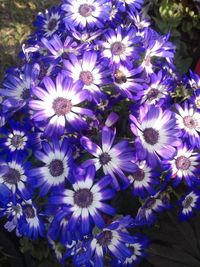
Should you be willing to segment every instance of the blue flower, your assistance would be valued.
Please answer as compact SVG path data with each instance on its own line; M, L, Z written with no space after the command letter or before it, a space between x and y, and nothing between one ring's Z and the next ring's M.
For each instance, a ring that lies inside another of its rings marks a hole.
M116 259L112 262L112 266L115 267L132 267L138 265L142 259L146 257L146 253L145 251L148 245L148 241L146 237L138 235L135 235L134 238L135 238L135 242L127 245L130 251L131 249L132 254L129 258L128 256L124 262L120 262L122 261Z
M180 133L178 129L176 129L176 122L173 113L169 110L163 111L160 107L156 107L152 105L144 105L140 107L138 118L130 114L131 124L131 129L135 136L136 136L135 145L138 150L137 152L139 159L146 159L148 164L155 167L160 162L162 158L167 159L172 158L176 153L176 147L181 144L180 138L179 140Z
M109 17L109 14L110 8L108 4L110 2L107 0L86 0L82 1L74 0L64 0L63 2L62 9L66 12L65 16L63 20L67 28L75 29L73 27L77 27L81 29L88 28L102 28Z
M139 196L143 198L148 194L154 195L155 193L155 189L154 187L159 184L158 177L157 178L158 175L155 170L151 168L147 165L146 161L138 161L140 162L136 162L136 164L138 168L131 174L127 177L129 178L131 187L134 195Z
M39 68L38 64L30 65L32 64L26 64L22 70L19 70L19 72L14 74L10 73L6 76L6 78L3 84L3 88L4 89L0 90L0 95L4 96L2 106L3 104L3 111L6 112L12 110L16 111L20 109L26 105L29 101L31 97L31 87L37 85L37 80L39 73Z
M41 37L45 36L46 38L50 37L55 33L56 33L60 30L61 26L61 19L62 17L60 8L56 8L54 7L46 11L45 9L45 13L39 12L35 21L34 24L37 28L36 34Z
M192 186L196 183L199 183L198 178L200 174L199 167L200 160L200 156L198 152L195 152L193 148L188 148L186 144L184 144L177 148L177 154L171 160L162 162L169 164L170 173L169 175L173 181L173 183L175 186L179 185L182 180L186 180L185 181L188 186Z
M87 151L95 157L95 159L90 159L85 161L82 165L84 168L91 165L95 165L97 171L102 167L105 175L109 174L113 180L113 186L118 190L120 189L117 177L119 177L122 181L124 186L130 185L128 179L124 172L131 173L135 171L136 167L134 163L132 162L133 158L133 151L130 147L128 141L122 141L118 143L113 146L113 143L116 136L116 130L104 126L102 130L102 149L97 144L93 143L90 139L85 136L80 139L82 145L85 149Z
M20 153L20 156L25 155L23 156L28 155L28 150L26 149L34 149L34 145L36 141L36 137L35 133L30 132L30 130L32 126L28 120L24 120L20 123L16 121L12 120L10 120L8 124L0 129L0 132L1 136L0 141L1 149L3 149L2 153L7 154L6 156L13 155L19 153Z
M84 89L88 90L91 95L92 98L98 102L99 102L100 98L105 98L104 94L101 88L101 86L105 86L107 84L111 83L111 79L108 78L108 77L110 73L108 69L104 66L103 67L102 60L100 64L99 55L97 52L89 52L85 51L82 57L78 58L73 54L69 55L70 60L66 61L64 61L64 67L63 74L70 77L75 81L80 80L83 82L83 89Z
M83 108L76 106L88 98L88 93L86 90L82 90L82 82L78 81L74 83L72 79L68 77L67 78L60 74L58 74L56 78L56 85L50 77L45 77L43 81L46 89L40 87L36 87L33 89L33 93L39 100L31 100L29 104L32 109L36 111L33 115L34 121L46 123L44 133L49 136L52 136L53 134L62 135L65 131L66 127L69 123L74 129L79 130L87 128L87 124L83 117L84 115L89 116L93 116L93 112L89 109Z
M47 194L51 188L55 187L60 186L64 188L65 180L70 177L72 169L73 163L72 151L69 144L67 139L65 138L60 142L56 139L52 139L52 144L43 140L42 145L42 151L36 151L35 154L39 161L42 161L45 165L41 167L29 170L28 175L32 177L30 182L32 183L33 187L40 187L40 195L43 196Z
M91 240L83 242L82 247L85 247L85 251L79 255L75 256L75 263L78 266L82 266L80 265L86 263L91 260L93 266L104 267L105 257L109 255L122 262L122 263L128 258L132 256L132 252L128 246L135 243L136 239L134 236L131 236L127 229L131 224L132 221L129 215L123 218L115 221L101 230L98 234L94 235Z
M89 233L94 222L98 227L104 227L105 223L102 217L101 212L106 213L104 214L114 215L115 211L112 207L104 202L106 200L112 198L114 194L114 190L109 188L108 187L112 179L108 176L105 176L95 183L94 181L95 177L95 170L94 166L90 166L87 170L86 174L84 176L76 174L76 179L72 184L72 189L67 189L63 191L58 194L54 193L49 199L49 203L53 205L64 205L64 214L61 209L58 216L63 218L67 215L71 216L68 222L68 229L73 232L76 228L76 226L79 226L82 233L85 234Z
M24 158L23 158L17 154L10 159L10 160L6 162L2 162L0 165L0 183L4 184L11 190L13 194L17 194L21 195L24 199L29 199L31 196L31 194L27 188L27 184L28 180L27 171L30 167L30 163L28 162L24 162Z
M141 37L137 36L136 35L136 31L133 27L127 30L126 29L119 26L115 30L111 29L107 29L109 30L104 34L104 40L98 42L102 49L102 55L104 58L108 58L110 60L110 64L126 62L131 59L136 59L141 51L140 46L138 49L138 45L141 40Z
M179 205L181 206L181 210L179 212L179 216L180 220L185 220L189 218L193 215L194 215L194 212L200 209L200 192L196 190L193 190L186 193L179 201Z
M133 12L136 12L140 10L141 9L143 4L144 4L144 0L121 0L117 1L117 6L119 6L119 7L122 12L127 12L125 11L129 10Z
M176 104L175 106L177 111L176 116L177 123L180 130L181 130L186 141L188 140L191 146L200 148L200 140L199 136L200 130L200 113L191 105L186 100L183 107L180 106L182 105Z

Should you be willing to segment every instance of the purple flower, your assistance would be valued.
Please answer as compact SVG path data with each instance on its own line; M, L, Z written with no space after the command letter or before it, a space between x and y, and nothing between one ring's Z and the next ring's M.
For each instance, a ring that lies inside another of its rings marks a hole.
M95 157L95 159L90 159L85 161L82 165L83 169L84 168L91 165L95 165L97 171L102 167L105 175L109 174L113 180L113 185L115 189L119 190L119 185L117 177L121 179L125 188L129 183L127 176L123 173L125 172L129 173L135 171L135 164L132 162L133 158L133 150L129 146L128 141L122 141L118 143L113 146L113 144L116 134L116 130L112 130L111 128L104 126L102 130L102 149L97 144L93 143L90 139L84 136L80 140L83 147L87 151Z
M122 12L126 12L127 11L126 7L127 8L133 12L138 12L136 11L141 9L143 4L144 4L144 0L119 0L117 4Z
M169 36L169 34L165 36L161 36L151 29L147 29L146 28L144 38L145 36L145 43L144 45L145 49L145 53L143 61L141 65L143 67L147 74L153 73L154 71L154 63L152 62L152 58L158 57L165 58L166 62L170 64L172 64L172 60L174 56L174 52L175 48L172 44L173 43L168 42Z
M110 2L107 0L84 0L80 2L81 1L75 0L64 0L64 4L62 5L62 9L66 12L65 16L63 20L66 26L66 28L72 28L74 31L74 27L77 27L81 29L88 28L101 28L103 27L105 22L108 21L110 8L108 4Z
M39 100L30 100L30 106L35 112L33 118L35 122L42 122L46 123L46 125L44 133L50 136L54 134L63 135L68 122L74 129L80 130L83 128L87 128L87 124L83 116L93 116L92 111L85 108L78 107L77 105L83 102L88 98L88 94L86 90L82 90L82 82L78 81L73 84L73 80L62 75L58 74L55 85L51 78L47 77L43 78L44 85L46 89L40 87L36 87L33 89L33 93Z
M110 29L104 34L104 37L105 41L99 41L99 44L102 48L102 56L109 59L111 64L115 63L126 62L131 59L136 58L138 57L138 53L141 49L137 47L142 37L136 36L136 33L135 28L132 28L128 29L128 31L121 27L117 27L116 30Z
M179 132L176 128L176 122L171 111L167 110L163 111L160 107L156 107L152 105L145 105L140 107L138 118L130 114L131 124L131 129L135 136L136 136L135 145L138 150L137 152L139 159L146 159L148 164L151 166L155 166L163 159L168 159L173 157L176 153L176 146L180 145Z
M61 192L57 195L55 194L49 198L49 203L53 205L64 205L65 215L69 214L70 218L68 225L70 231L75 231L76 226L80 224L80 228L83 234L87 234L91 229L92 222L94 223L99 227L103 227L105 224L101 214L102 212L111 215L115 215L115 210L109 205L103 202L113 197L114 193L114 189L109 189L109 185L112 180L110 176L105 176L96 183L94 182L95 176L95 169L93 165L87 169L85 176L80 176L76 175L76 181L72 185L73 190L67 189ZM61 217L63 212L61 210Z
M82 48L69 36L68 35L63 43L61 39L57 34L54 34L50 40L47 39L43 37L41 40L41 41L47 50L48 49L50 55L45 55L44 58L47 61L53 62L55 64L67 57L70 53L74 53L75 54L79 53L79 49Z
M183 136L186 140L190 140L189 141L192 146L198 146L196 147L200 148L200 140L199 136L200 130L200 113L191 106L188 102L184 102L184 108L183 108L178 104L175 105L177 111L176 116L178 127L182 130Z
M60 8L53 8L49 10L45 10L45 12L44 13L40 12L38 14L35 23L34 21L34 26L38 27L37 28L36 34L40 36L50 37L59 30L61 23L61 13Z
M24 162L24 158L19 155L19 154L14 156L7 162L2 162L0 165L0 183L4 184L11 190L14 195L17 194L21 195L24 199L28 199L32 196L27 188L27 182L28 180L27 171L30 167L30 163L28 162Z
M131 249L128 246L135 243L136 239L134 236L131 236L127 229L131 225L131 220L130 216L126 216L121 219L115 221L101 230L98 234L94 235L91 240L87 241L87 239L82 245L83 248L85 248L80 255L75 256L75 263L79 266L90 261L94 264L91 265L101 267L105 266L104 264L106 256L111 255L117 260L124 262L127 258L131 257L132 253Z
M142 68L140 67L136 69L132 68L125 67L125 66L121 64L118 64L114 66L113 74L113 78L114 84L116 88L124 97L128 97L130 99L134 99L134 95L138 94L138 90L139 92L143 89L144 79L136 77L133 76L137 76L142 72Z
M4 96L2 106L3 104L3 108L4 112L6 112L12 110L16 111L20 109L26 105L29 101L31 97L31 90L32 86L36 86L38 82L37 77L38 79L39 71L39 65L34 63L33 67L31 64L26 64L23 69L18 71L18 73L12 74L14 73L9 73L6 77L6 78L3 84L3 89L0 90L0 95Z
M158 174L152 169L147 165L146 161L139 161L141 162L136 162L136 164L138 168L131 174L128 177L130 181L131 186L134 195L139 196L143 198L145 197L147 193L153 195L155 194L155 190L154 187L159 184L159 182L156 176L158 176Z
M73 165L72 151L69 146L67 139L65 138L60 142L56 139L52 139L52 144L44 141L42 144L43 151L36 151L35 156L46 165L31 170L27 173L33 178L31 178L33 187L40 187L40 195L43 196L47 194L52 187L60 186L64 187L65 180L71 176L71 169Z
M89 52L85 51L83 54L82 58L78 59L74 54L71 54L68 61L64 61L64 65L65 67L63 71L63 74L70 77L75 81L81 80L83 83L83 89L86 89L91 94L92 98L98 102L100 98L104 98L104 94L101 88L101 86L108 84L111 79L108 79L108 76L110 73L106 67L101 64L99 60L99 54L96 52Z
M188 186L193 186L194 182L198 182L198 177L200 174L199 167L200 161L200 155L196 152L194 152L192 148L188 149L186 145L181 145L181 146L177 148L177 153L174 157L174 158L166 162L170 164L170 173L171 177L174 181L174 185L177 185L184 179Z
M193 191L187 192L179 201L179 205L181 206L181 210L179 212L179 216L180 220L185 220L189 218L193 215L195 210L199 210L200 204L200 192L196 190L191 190Z

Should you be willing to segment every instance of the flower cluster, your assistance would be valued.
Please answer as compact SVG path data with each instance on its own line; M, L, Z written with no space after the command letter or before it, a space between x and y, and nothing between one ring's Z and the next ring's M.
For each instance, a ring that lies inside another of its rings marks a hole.
M21 66L7 71L0 94L2 96L0 124L0 216L6 220L5 227L9 232L15 230L17 235L35 239L42 236L55 248L58 242L65 251L59 260L63 263L70 258L75 266L135 266L146 254L147 238L136 231L137 227L153 224L157 218L158 213L176 206L181 220L193 214L198 209L200 201L200 174L199 167L200 157L198 153L200 148L200 77L192 72L188 77L180 78L173 63L175 48L169 40L169 34L162 36L152 29L142 10L144 0L69 0L63 0L60 6L39 14L35 22L36 30L22 48L20 55L22 62ZM116 195L123 195L125 190L130 191L133 197L126 205L135 206L134 198L140 199L140 206L136 212L125 214L116 203ZM181 195L176 192L177 187L182 188ZM179 95L181 87L185 94ZM171 196L174 192L175 200Z

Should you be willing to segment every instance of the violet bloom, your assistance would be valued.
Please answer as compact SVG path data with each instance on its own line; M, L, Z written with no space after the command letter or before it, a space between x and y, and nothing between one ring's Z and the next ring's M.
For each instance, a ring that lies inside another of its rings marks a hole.
M183 134L183 137L187 139L193 147L194 146L198 146L196 147L200 148L200 136L199 138L200 130L200 113L191 106L190 106L187 101L186 103L185 101L183 109L179 104L176 104L177 113L176 116L178 127L182 130Z
M78 59L74 54L69 55L69 60L64 61L64 65L65 67L63 71L63 74L70 77L75 81L80 80L83 82L83 89L87 89L91 95L93 99L97 101L98 102L100 98L102 98L104 95L101 89L101 86L109 83L109 81L108 77L110 73L106 67L101 64L99 60L99 56L97 52L89 52L85 51L83 54L82 58Z
M134 58L138 57L138 53L140 49L137 47L142 37L136 36L136 33L135 28L131 28L127 31L123 28L118 26L115 30L111 29L108 30L104 35L104 37L105 41L99 41L99 43L103 50L102 51L102 56L109 59L111 64L116 63L124 62L131 58L131 59Z
M163 159L167 159L171 158L175 155L177 146L180 145L180 141L179 137L180 133L176 128L176 122L171 111L167 110L163 111L160 107L156 107L152 105L145 105L140 107L138 118L130 114L131 124L131 129L136 137L135 144L137 148L138 157L141 159L146 159L148 164L151 166L155 166Z
M130 182L124 172L131 173L135 171L136 165L130 160L133 160L133 150L129 146L128 141L122 141L118 143L113 146L114 140L116 136L116 130L112 130L111 128L104 126L102 130L102 148L100 147L85 136L80 139L81 143L85 150L92 154L96 158L87 160L82 164L82 167L87 167L91 165L95 165L97 171L102 167L105 174L111 175L115 189L120 190L119 185L117 177L121 179L123 183L123 186L127 186Z
M177 185L184 179L188 186L192 186L196 180L196 182L198 182L198 178L197 178L200 174L199 167L200 159L200 155L191 148L189 150L186 145L180 145L182 146L178 147L176 156L171 160L166 163L170 163L170 171L171 177L174 181L174 184Z
M175 51L175 47L171 44L173 43L168 42L169 36L169 34L165 36L161 36L159 35L154 31L148 28L145 32L145 49L145 53L143 61L141 65L143 67L147 74L153 73L154 71L154 65L152 61L153 56L154 57L158 57L165 58L165 59L168 63L172 64L172 60L174 56Z
M93 111L83 108L76 106L84 101L88 98L88 93L86 90L82 90L82 82L78 80L75 84L71 78L67 78L60 74L56 78L56 83L55 85L51 78L47 77L43 78L45 89L36 86L33 90L33 94L39 99L30 101L30 106L35 112L33 115L33 119L37 122L42 122L46 123L45 134L51 136L54 134L62 135L64 133L65 127L68 123L75 129L80 130L83 128L87 128L87 124L82 115L93 116Z
M95 166L90 166L87 170L86 174L83 176L76 175L76 181L72 185L72 189L68 189L64 190L57 195L55 193L49 198L50 204L55 205L64 205L62 210L59 216L64 216L69 215L70 219L68 223L68 229L73 232L76 228L76 226L80 224L82 234L86 234L89 233L93 222L100 228L105 226L105 223L102 217L101 213L109 214L111 216L115 214L115 209L110 206L103 201L110 199L114 196L114 190L108 187L112 180L110 176L105 176L96 183L94 182L95 176Z
M64 0L64 4L62 5L62 9L66 12L65 16L63 20L66 26L66 28L72 28L77 27L81 29L84 29L85 27L90 28L95 28L93 27L101 28L103 27L105 22L108 21L110 8L108 4L110 2L107 0L85 0L81 1L77 0Z

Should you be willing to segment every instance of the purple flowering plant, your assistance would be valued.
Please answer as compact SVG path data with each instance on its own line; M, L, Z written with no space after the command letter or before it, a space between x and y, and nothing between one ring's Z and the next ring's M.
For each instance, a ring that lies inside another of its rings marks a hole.
M39 14L35 22L36 30L22 48L20 55L22 63L19 67L8 69L0 93L2 99L0 109L0 215L8 232L14 231L18 237L32 240L45 239L55 254L60 265L97 267L110 266L135 266L148 257L147 249L152 240L144 230L159 224L160 213L175 210L180 221L186 220L198 211L200 202L200 158L199 154L200 142L200 77L191 71L188 77L180 77L173 62L175 47L169 40L170 35L161 35L150 27L150 21L144 17L143 0L70 0L63 0L59 6ZM180 86L184 90L184 94L180 94Z

